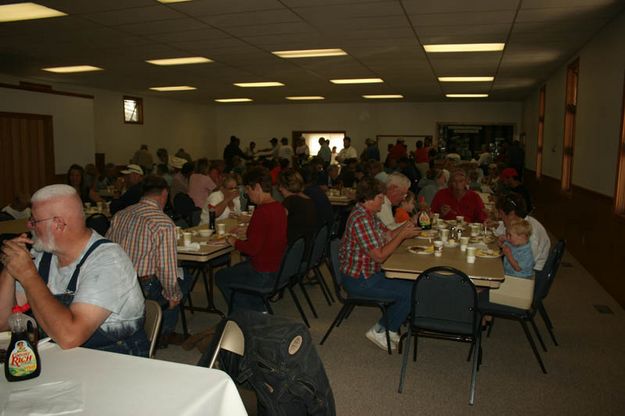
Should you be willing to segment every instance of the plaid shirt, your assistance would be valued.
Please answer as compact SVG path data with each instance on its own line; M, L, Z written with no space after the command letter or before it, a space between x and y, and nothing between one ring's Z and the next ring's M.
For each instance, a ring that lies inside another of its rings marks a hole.
M380 248L386 243L386 236L388 229L379 219L376 215L366 210L363 205L359 203L354 208L349 216L339 250L339 255L340 269L343 274L358 278L362 274L365 278L369 278L373 274L381 270L381 265L373 260L368 253L373 249Z
M163 295L167 300L174 301L180 300L182 296L177 280L177 244L175 224L162 210L157 202L148 198L143 198L139 203L132 205L117 213L112 219L110 228L107 233L107 237L121 246L131 259L138 276L156 276L163 287Z

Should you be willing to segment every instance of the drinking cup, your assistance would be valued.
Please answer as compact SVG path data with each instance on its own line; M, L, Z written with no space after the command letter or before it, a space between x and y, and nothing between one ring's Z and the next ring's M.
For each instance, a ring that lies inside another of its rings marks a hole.
M476 259L476 247L467 247L466 251L467 253L467 262L470 263L474 263Z
M464 224L464 216L456 216L456 220L458 224Z
M190 232L183 232L183 240L184 246L188 246L191 244L192 240L192 233Z
M449 229L442 229L441 232L441 239L444 243L445 242L448 240L449 236Z
M86 209L90 209L91 207L91 203L89 202L85 202L84 205Z
M462 251L466 251L468 246L469 241L469 237L462 236L464 237L460 237L460 250Z
M225 234L226 230L226 225L223 223L219 223L216 225L217 233L220 237L221 236Z
M250 215L252 215L254 211L255 207L254 205L248 205L248 210Z

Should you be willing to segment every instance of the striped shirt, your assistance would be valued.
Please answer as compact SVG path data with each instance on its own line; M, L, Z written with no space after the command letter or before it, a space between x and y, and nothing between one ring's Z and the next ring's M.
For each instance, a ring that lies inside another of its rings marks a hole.
M354 208L349 216L339 250L339 256L340 270L343 274L358 278L362 274L365 278L369 278L373 274L381 270L381 265L373 260L370 255L370 251L376 248L381 248L386 242L386 237L388 229L377 216L373 213L366 210L363 205L359 203Z
M162 210L158 202L149 198L142 198L139 203L132 205L117 213L112 219L110 228L106 237L119 244L126 252L132 261L138 276L156 276L163 287L163 296L169 301L179 301L183 297L177 282L177 244L175 224Z

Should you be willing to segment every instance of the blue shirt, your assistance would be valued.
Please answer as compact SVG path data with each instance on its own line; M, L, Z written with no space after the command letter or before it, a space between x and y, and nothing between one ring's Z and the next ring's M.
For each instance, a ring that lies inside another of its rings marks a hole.
M530 278L535 274L533 269L535 263L530 244L529 242L521 246L515 246L506 241L505 244L511 248L512 254L521 269L520 271L516 271L505 256L503 260L504 270L506 275L525 278Z

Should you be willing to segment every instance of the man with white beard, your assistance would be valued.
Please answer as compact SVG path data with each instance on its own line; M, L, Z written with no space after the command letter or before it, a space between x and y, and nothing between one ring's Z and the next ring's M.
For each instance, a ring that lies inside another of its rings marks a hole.
M0 260L4 266L0 274L0 331L8 328L7 321L15 304L22 305L28 302L41 329L55 341L61 348L66 349L80 346L120 353L147 356L148 348L147 338L143 329L144 299L131 261L121 247L107 240L86 226L80 198L74 189L67 185L51 185L38 190L32 197L32 215L27 223L33 235L32 240L25 234L5 242L1 250ZM33 244L32 252L28 251L26 244Z

